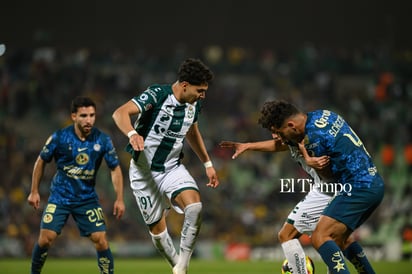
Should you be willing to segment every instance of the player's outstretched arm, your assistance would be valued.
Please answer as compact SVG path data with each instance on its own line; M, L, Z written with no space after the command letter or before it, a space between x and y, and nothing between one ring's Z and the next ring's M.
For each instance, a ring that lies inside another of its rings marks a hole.
M32 175L32 180L31 191L27 199L28 203L36 209L40 208L40 195L38 190L41 179L43 176L44 170L46 163L39 155L34 165Z
M123 195L123 177L122 172L120 166L118 166L111 170L111 177L113 185L116 195L116 199L114 203L113 211L113 215L118 219L120 219L123 215L125 211L125 207Z
M236 150L232 156L232 159L236 159L239 155L248 150L267 152L273 152L284 151L288 149L286 145L282 143L280 139L275 138L270 140L255 142L245 142L245 143L229 141L224 141L220 142L219 146L223 148L232 148Z

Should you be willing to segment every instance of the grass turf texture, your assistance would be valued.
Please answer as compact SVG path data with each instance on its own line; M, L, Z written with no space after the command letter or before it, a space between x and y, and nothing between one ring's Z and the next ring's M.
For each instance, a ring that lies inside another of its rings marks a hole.
M281 261L272 262L264 261L253 262L249 261L236 262L199 260L193 259L190 264L189 273L194 274L241 274L246 273L261 274L280 273ZM163 274L171 273L171 270L165 261L161 259L117 259L115 262L115 273L120 274ZM95 259L66 259L48 258L43 270L42 274L89 274L98 273ZM30 273L30 259L12 259L0 258L0 273L9 274L13 274ZM405 274L410 274L412 264L410 261L392 262L380 262L372 262L376 272L384 274L388 273ZM323 263L319 261L315 261L315 274L321 274L326 273L326 268ZM356 273L352 267L350 267L351 273Z

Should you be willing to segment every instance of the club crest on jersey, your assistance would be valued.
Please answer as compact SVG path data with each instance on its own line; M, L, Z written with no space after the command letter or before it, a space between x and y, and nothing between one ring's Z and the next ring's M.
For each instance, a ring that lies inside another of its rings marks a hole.
M48 213L43 216L43 221L44 223L48 223L52 222L53 218L53 215L52 215Z
M192 119L194 116L195 110L194 112L194 107L193 106L189 106L188 113L188 118Z
M96 151L100 151L101 149L101 145L99 144L94 144L93 148L95 152Z
M88 154L84 153L79 153L76 157L75 159L77 164L82 165L84 165L88 163L89 162L89 158Z

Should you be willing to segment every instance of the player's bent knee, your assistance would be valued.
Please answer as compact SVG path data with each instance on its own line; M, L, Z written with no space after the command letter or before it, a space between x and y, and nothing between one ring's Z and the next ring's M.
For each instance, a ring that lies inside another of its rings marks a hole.
M285 230L280 230L277 235L279 242L282 243L287 241L290 240L284 231Z
M189 212L194 213L200 213L202 209L202 203L200 202L196 202L198 203L193 203L186 206L184 210L186 214L187 213Z
M57 237L57 233L54 231L46 229L42 229L39 236L38 243L40 247L50 247L54 241Z
M104 232L94 232L89 236L90 240L94 243L96 250L100 251L105 250L109 248L109 246L108 242L106 238L106 233Z
M299 238L301 234L294 226L288 223L285 223L282 227L278 233L278 239L280 243L281 243L297 238Z
M184 210L185 214L186 217L191 219L193 220L200 221L201 218L202 204L201 202L196 202L198 203L193 203L186 206Z

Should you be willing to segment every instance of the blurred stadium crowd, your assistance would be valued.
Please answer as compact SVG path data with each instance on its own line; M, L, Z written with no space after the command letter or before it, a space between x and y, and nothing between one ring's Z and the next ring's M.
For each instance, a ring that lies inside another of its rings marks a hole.
M218 148L221 140L253 141L271 138L257 123L261 105L267 100L278 98L291 100L300 107L308 111L318 108L326 108L340 113L352 126L364 142L386 180L386 195L380 208L356 234L362 241L372 244L384 244L392 240L409 240L404 245L406 255L412 242L412 178L412 51L391 50L387 46L354 49L336 48L319 48L307 42L294 52L288 53L270 49L258 52L246 48L236 47L226 48L212 45L199 52L191 52L183 46L178 46L169 55L155 55L141 49L133 53L125 53L117 50L93 51L87 49L63 50L47 47L32 49L9 49L0 59L0 238L0 256L29 256L33 243L37 238L41 213L28 206L26 199L30 189L33 164L47 137L56 129L70 124L69 107L72 98L79 94L91 96L97 103L97 127L111 135L121 158L125 179L126 216L120 222L112 218L113 189L104 163L101 169L97 187L109 223L108 230L110 240L118 242L150 241L130 193L127 175L129 156L122 150L128 140L116 128L110 116L116 107L139 93L152 83L173 83L178 65L187 57L199 57L212 68L216 77L207 93L200 121L200 128L220 176L221 186L215 190L206 188L203 166L190 150L185 151L184 162L197 180L201 189L204 206L203 224L200 239L229 243L238 242L253 245L275 245L277 232L292 207L305 193L280 193L280 178L307 178L287 153L272 154L268 153L248 152L234 160L230 159L233 151ZM66 243L79 238L76 226L71 219L56 244L55 252L64 256ZM55 172L49 164L41 185L43 207L47 199L50 178ZM173 223L182 221L175 213L169 225L172 234L179 234Z

